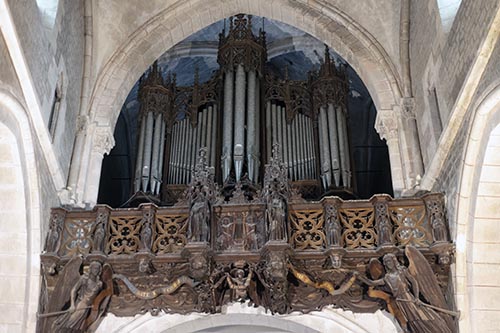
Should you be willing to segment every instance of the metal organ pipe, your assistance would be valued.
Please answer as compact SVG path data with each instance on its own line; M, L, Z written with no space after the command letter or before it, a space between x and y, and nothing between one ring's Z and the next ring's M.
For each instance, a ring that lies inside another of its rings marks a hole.
M260 85L258 77L256 77L255 84L255 136L253 156L254 156L254 173L253 178L254 182L258 182L259 175L260 159Z
M340 169L339 148L337 124L335 110L333 104L329 103L328 106L328 127L330 130L329 136L330 144L330 149L331 167L333 176L334 184L337 188L340 184Z
M232 70L228 70L225 74L224 79L224 112L223 127L222 167L222 171L223 181L225 181L229 175L231 167L232 161L232 153L233 131L233 95L234 91L233 87L234 73Z
M154 128L152 152L151 175L151 192L155 195L157 185L159 185L158 159L159 158L160 142L162 115L161 113L158 113L154 121Z
M300 175L301 179L305 179L305 157L306 153L305 146L305 128L304 123L305 117L303 114L299 114L299 123L300 141L299 146L300 144L300 153L301 151L300 158Z
M152 112L148 112L146 119L146 127L144 149L143 161L142 172L142 190L146 192L147 191L150 179L151 163L151 157L152 149L151 149L153 137L153 130L154 118Z
M145 132L146 120L144 116L143 116L141 120L141 124L140 129L137 156L135 174L135 181L134 188L135 192L137 192L141 189L142 173L142 168L143 154L144 144Z
M345 109L342 109L342 118L344 133L345 156L344 162L345 166L345 172L344 170L346 182L344 183L346 187L350 188L351 186L351 176L350 161L349 144L347 126L347 119L346 117L347 113Z
M250 181L255 181L254 176L255 168L257 163L255 158L256 146L255 142L256 136L256 121L255 117L256 111L256 101L255 97L256 93L256 74L254 70L250 70L248 73L247 98L247 123L246 150L247 156L248 174Z
M298 115L296 115L294 120L292 124L292 128L293 150L292 148L293 156L293 166L294 180L298 180L299 179L299 175L298 171L299 167L299 163L298 138Z
M287 164L288 166L288 145L289 147L287 133L286 128L287 130L286 121L286 112L285 107L281 107L281 117L282 145L282 150L281 148L282 153L283 159L282 159L286 166Z
M327 120L326 112L323 106L320 109L320 124L321 128L320 133L322 137L322 148L321 146L322 151L321 168L320 166L322 181L326 190L331 184L330 161L329 148Z
M161 124L160 145L159 153L158 170L158 183L156 188L155 195L158 195L160 191L161 184L163 181L163 167L165 151L165 141L166 125L165 121L162 116Z
M346 170L347 153L346 149L344 121L344 116L341 108L339 106L336 110L337 120L339 139L339 151L340 155L341 173L341 177L343 185L345 186L347 185Z
M211 140L210 159L211 163L209 164L213 167L215 167L216 144L216 137L217 117L217 107L215 104L213 107L209 107L212 109L212 131L208 131L211 136Z
M288 144L286 151L287 150L288 177L293 180L293 162L292 145L293 147L292 138L292 127L290 123L286 123L287 142Z
M205 146L207 149L207 161L210 167L211 165L212 167L212 159L212 131L215 131L215 128L212 127L213 107L208 105L207 109L206 128L206 139Z
M267 157L266 161L270 161L271 156L272 144L272 134L271 105L271 101L267 101L266 106L266 113L265 111L266 119L266 124L265 122L266 130L266 153Z
M177 146L176 142L176 138L178 131L177 132L178 125L177 121L172 127L171 132L171 140L166 144L169 144L171 148L170 150L169 167L169 173L167 179L167 183L174 183L174 178L176 161L175 159L176 157L175 150Z
M235 88L235 109L234 132L234 146L233 155L235 170L236 181L239 182L241 178L243 164L244 152L244 143L245 111L245 85L246 81L244 68L241 64L237 65Z

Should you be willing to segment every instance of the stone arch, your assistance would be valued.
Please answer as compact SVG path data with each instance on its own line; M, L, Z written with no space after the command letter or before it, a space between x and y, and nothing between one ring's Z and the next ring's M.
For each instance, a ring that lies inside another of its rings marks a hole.
M249 2L223 2L216 0L190 0L179 2L166 8L143 24L110 58L99 75L91 95L88 110L90 125L86 134L88 143L98 130L112 135L119 113L128 93L138 79L151 63L167 50L196 31L224 18L241 12L266 17L292 25L308 33L329 45L353 67L366 85L378 110L377 129L382 137L386 138L389 148L392 176L395 194L405 188L404 181L401 145L399 141L397 113L401 98L400 77L395 66L384 49L376 39L357 22L333 5L317 2L307 4L291 2L287 0L278 0L271 3L265 0L257 0ZM85 153L82 164L87 166L83 176L80 171L79 182L81 188L73 189L79 205L94 205L97 197L98 177L88 176L97 174L94 169L100 170L102 156L93 156L88 148Z
M102 322L96 332L121 333L153 332L170 333L192 333L215 332L221 330L221 332L272 332L307 333L326 332L349 333L372 333L379 332L394 333L399 332L399 326L392 317L382 310L374 313L368 313L358 314L329 307L307 314L272 315L261 308L250 307L246 304L234 303L227 308L224 314L203 314L195 313L187 315L173 314L161 314L155 317L148 314L131 318L108 315Z
M7 330L12 329L18 331L34 331L35 317L38 305L39 283L39 275L40 229L41 225L38 180L38 174L34 151L34 145L28 118L24 108L15 96L0 88L0 161L1 175L6 178L2 180L0 215L5 217L0 224L1 236L0 261L4 264L0 265L0 290L2 297L0 304L0 310L4 316L0 323L0 327L5 323Z
M489 89L476 108L470 133L467 142L461 180L458 200L456 228L456 248L455 291L457 305L462 314L459 323L461 332L486 331L492 327L500 326L500 307L496 303L500 296L500 282L498 274L500 267L500 256L498 256L500 245L498 238L500 231L500 111L500 81L493 88Z

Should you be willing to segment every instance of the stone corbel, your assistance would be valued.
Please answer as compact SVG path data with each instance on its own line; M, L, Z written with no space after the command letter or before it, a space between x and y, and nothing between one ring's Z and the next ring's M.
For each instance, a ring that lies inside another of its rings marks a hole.
M115 144L114 136L109 126L97 126L95 129L93 140L92 152L94 152L102 155L109 154L111 150Z

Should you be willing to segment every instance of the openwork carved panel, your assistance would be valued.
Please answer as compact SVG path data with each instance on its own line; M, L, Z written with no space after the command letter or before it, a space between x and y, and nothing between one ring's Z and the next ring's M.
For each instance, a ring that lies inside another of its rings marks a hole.
M61 255L66 255L70 256L84 254L88 254L92 246L92 233L94 226L95 222L87 219L81 218L76 218L72 219L67 219L64 225L64 242L60 249Z
M110 239L109 239L107 252L113 254L130 254L138 251L140 244L141 216L112 216L109 225L109 229Z
M425 208L422 206L409 206L407 207L390 207L389 210L391 219L396 226L396 228L393 235L398 245L429 246L432 242L432 234L428 223L425 219Z
M324 215L322 210L305 210L303 211L291 211L290 217L292 224L292 235L291 240L295 248L299 250L312 249L321 249L325 247L326 243L326 237L323 229L324 225Z
M187 243L186 231L187 233L187 224L188 214L182 215L157 215L155 221L155 230L157 237L153 244L153 252L158 253L171 253L180 251Z
M340 218L345 230L342 235L344 243L348 249L365 248L371 248L376 246L377 236L374 227L374 211L372 208L360 209L356 209L340 209Z

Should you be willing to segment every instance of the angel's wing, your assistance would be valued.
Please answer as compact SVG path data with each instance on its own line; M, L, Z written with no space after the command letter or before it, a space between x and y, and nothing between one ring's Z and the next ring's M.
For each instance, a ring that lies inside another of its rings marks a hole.
M50 298L45 313L51 313L63 310L66 304L70 303L71 290L80 278L80 268L83 261L81 257L75 255L64 267L64 268L60 274ZM44 319L41 324L42 330L43 332L48 331L56 317L50 317Z
M418 284L421 293L430 305L445 309L449 309L449 307L435 275L430 265L425 257L421 254L419 250L412 246L406 246L405 253L409 261L409 265L408 269L411 275L414 277ZM443 314L444 317L449 327L453 327L453 321L451 317Z
M373 280L377 280L381 278L385 275L385 271L384 267L380 261L375 258L372 258L369 263L368 268L368 270Z
M48 307L47 312L53 312L62 310L65 304L70 300L71 294L71 290L80 278L80 268L83 261L81 257L75 256L66 264L64 268L59 277L58 281L50 298Z
M101 278L103 285L101 292L97 295L93 302L91 311L85 322L85 328L88 328L98 320L106 310L108 304L113 293L113 272L111 266L108 264L104 264Z

